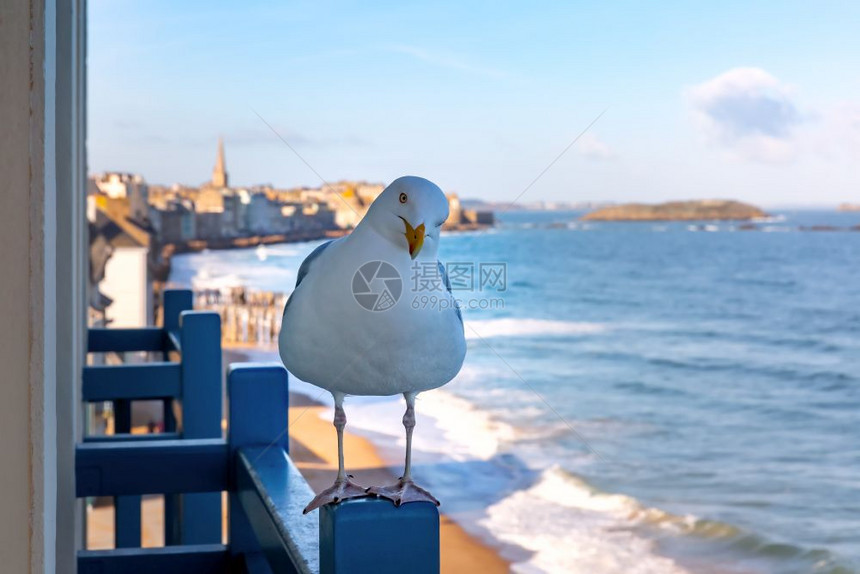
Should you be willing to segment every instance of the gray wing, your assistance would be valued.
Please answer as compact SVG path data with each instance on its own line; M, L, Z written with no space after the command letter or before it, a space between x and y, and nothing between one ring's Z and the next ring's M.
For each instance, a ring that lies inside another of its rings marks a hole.
M305 259L300 266L297 274L297 278L294 291L300 284L309 271L312 263L334 240L331 240L320 245L311 252ZM285 306L284 313L285 314L291 300L292 300L292 295L288 300Z
M443 279L446 288L449 293L453 295L451 286L450 281L445 268L441 262L437 261L439 272ZM462 325L463 321L460 307L455 298L454 297L454 302L457 315Z
M320 245L311 252L302 263L299 268L295 287L298 287L301 282L307 274L309 272L311 263L332 243L333 240Z

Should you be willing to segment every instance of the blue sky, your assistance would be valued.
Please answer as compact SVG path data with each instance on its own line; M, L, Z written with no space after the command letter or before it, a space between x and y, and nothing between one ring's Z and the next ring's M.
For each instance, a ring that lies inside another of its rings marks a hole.
M405 174L421 175L462 196L512 201L603 109L607 112L521 199L644 201L706 197L729 197L769 205L827 205L860 199L860 3L849 2L667 2L451 3L359 2L137 2L94 0L89 3L89 169L140 172L149 182L199 184L210 177L218 135L224 136L232 184L271 183L280 187L320 184L319 178L278 139L256 114L266 119L326 180L357 179L386 182Z

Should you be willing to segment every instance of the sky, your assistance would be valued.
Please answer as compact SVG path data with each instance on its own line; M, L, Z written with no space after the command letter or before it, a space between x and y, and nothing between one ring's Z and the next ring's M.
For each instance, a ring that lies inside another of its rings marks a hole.
M388 182L401 175L421 175L464 197L503 201L657 201L700 198L732 198L768 206L792 205L827 206L860 200L860 2L512 2L197 2L94 0L88 2L88 157L90 172L121 171L140 173L149 183L197 185L210 179L219 135L224 138L231 185L315 186L343 179Z

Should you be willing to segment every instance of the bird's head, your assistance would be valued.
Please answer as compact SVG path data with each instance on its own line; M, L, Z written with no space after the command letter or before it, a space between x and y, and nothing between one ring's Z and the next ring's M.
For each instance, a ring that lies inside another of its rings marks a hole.
M448 219L449 211L447 198L439 187L425 179L413 176L405 176L397 179L384 189L369 208L361 225L368 225L384 237L406 250L411 258L416 259L422 251L425 257L431 256L435 259L442 225Z

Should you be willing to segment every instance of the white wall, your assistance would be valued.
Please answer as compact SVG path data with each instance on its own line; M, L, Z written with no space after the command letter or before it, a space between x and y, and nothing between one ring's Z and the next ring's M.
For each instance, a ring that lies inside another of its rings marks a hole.
M106 310L107 319L111 320L109 327L136 327L152 325L152 294L147 275L147 249L143 247L120 247L115 250L105 266L105 278L100 284L100 290L114 301Z

